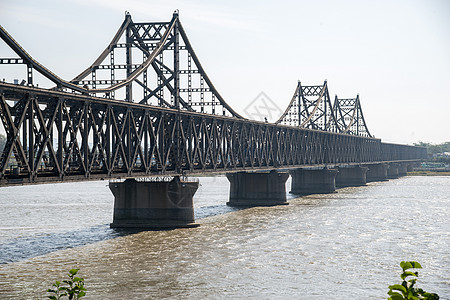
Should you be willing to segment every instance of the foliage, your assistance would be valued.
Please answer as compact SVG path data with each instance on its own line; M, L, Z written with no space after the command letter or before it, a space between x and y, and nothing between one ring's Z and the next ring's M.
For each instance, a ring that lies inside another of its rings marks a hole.
M418 272L406 271L414 268L422 268L418 262L412 261L402 261L399 266L403 269L403 272L400 276L402 280L402 284L398 284L390 285L388 294L391 296L387 299L389 300L438 300L439 296L434 293L428 293L419 288L415 288L414 285L416 284L417 278L409 279L411 280L405 281L408 276L418 277Z
M426 147L429 158L427 161L432 162L437 162L446 164L450 164L450 157L448 156L444 156L438 155L446 152L450 152L450 142L446 142L439 144L432 144L423 142L414 143L415 147L416 146Z
M56 281L53 285L54 289L48 289L47 292L53 294L47 297L54 300L60 299L63 297L68 297L68 299L78 299L85 296L84 279L79 277L74 277L80 269L70 269L68 276L71 280L63 280L62 282Z
M434 144L422 142L414 143L415 147L416 146L426 147L429 154L434 154L446 152L450 152L450 142L446 142L439 144Z

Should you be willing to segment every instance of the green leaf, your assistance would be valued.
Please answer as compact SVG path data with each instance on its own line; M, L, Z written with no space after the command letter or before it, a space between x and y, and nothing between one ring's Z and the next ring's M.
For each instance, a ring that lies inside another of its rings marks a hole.
M52 295L53 296L48 296L47 295L48 299L54 300L57 300L57 297Z
M68 272L72 275L78 274L76 273L80 270L78 269L72 269Z
M403 281L406 277L410 276L413 276L418 277L418 272L405 271L402 275L401 273L401 279L403 279Z
M390 295L392 296L387 299L389 300L405 300L405 298L400 294L396 292L392 292Z
M75 282L83 281L85 279L82 278L76 277L72 280Z
M412 261L402 261L400 264L400 265L403 270L404 271L411 268L422 268L422 267L418 262Z
M86 294L84 291L82 291L78 294L78 298L84 297Z
M57 293L56 290L48 289L47 292L56 293Z
M412 268L412 264L408 261L402 261L400 264L400 266L404 271L410 268Z
M399 284L393 284L395 285L390 285L389 288L391 290L397 290L402 292L404 296L406 294L407 290L405 287Z
M439 296L435 293L428 293L426 292L422 295L427 298L424 299L431 300L439 300Z

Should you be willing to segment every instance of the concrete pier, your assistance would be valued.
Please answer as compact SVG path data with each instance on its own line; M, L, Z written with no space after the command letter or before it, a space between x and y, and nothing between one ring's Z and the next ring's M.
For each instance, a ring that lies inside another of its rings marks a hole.
M399 164L395 163L389 163L389 169L388 167L387 177L390 179L397 179L399 176Z
M398 166L398 175L399 177L404 176L406 176L408 171L408 163L399 163Z
M388 179L388 164L384 164L380 163L381 164L373 164L367 165L368 169L367 173L366 174L366 181L368 182L381 181L387 181Z
M338 167L338 172L335 179L336 183L336 187L362 186L366 185L366 174L368 170L368 167L354 166L352 167Z
M187 182L181 181L179 176L175 176L171 181L137 181L134 179L127 179L123 182L110 182L109 187L115 197L114 204L113 223L110 224L111 228L139 228L146 229L169 228L186 228L199 226L194 221L193 196L198 188L198 182Z
M408 163L407 166L407 172L413 172L414 170L414 163Z
M290 171L292 179L291 190L290 192L294 194L304 195L309 194L316 194L331 193L335 192L336 188L335 180L338 170L334 169L329 169L325 168L323 169L295 169Z
M258 206L266 206L283 205L288 204L286 198L286 190L285 183L289 176L289 174L285 172L279 172L274 170L269 172L247 172L227 173L226 176L230 183L230 196L227 205L232 206L241 206L245 207Z

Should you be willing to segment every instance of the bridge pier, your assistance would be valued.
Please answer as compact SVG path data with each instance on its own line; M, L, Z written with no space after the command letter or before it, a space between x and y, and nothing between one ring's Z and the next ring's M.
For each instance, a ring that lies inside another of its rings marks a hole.
M227 173L226 176L230 183L230 192L229 201L226 205L233 206L241 206L245 207L258 206L265 206L284 205L288 204L286 198L286 192L285 183L289 176L289 174L285 172L273 171L267 172L247 172Z
M303 194L320 194L331 193L335 192L336 188L335 178L338 172L338 169L330 169L326 168L322 169L303 169L295 169L290 171L292 178L291 189L290 193L302 195Z
M408 171L408 163L399 163L398 166L398 173L399 177L404 176L406 176Z
M389 169L388 167L387 177L390 179L397 179L399 176L399 164L397 163L389 163Z
M335 179L337 188L338 187L358 186L362 186L366 185L366 174L368 170L368 167L355 166L353 167L338 167L338 172Z
M181 181L179 176L175 176L171 181L137 181L134 179L127 179L123 182L110 182L109 187L115 197L114 204L113 222L110 224L111 228L140 228L144 229L173 228L187 228L199 226L194 221L193 196L198 188L198 182L187 182Z
M407 172L413 172L414 170L414 163L408 163L407 166Z
M368 170L366 174L366 181L368 182L381 181L387 181L388 176L387 174L389 166L386 164L381 163L379 164L371 164L366 166L368 166Z

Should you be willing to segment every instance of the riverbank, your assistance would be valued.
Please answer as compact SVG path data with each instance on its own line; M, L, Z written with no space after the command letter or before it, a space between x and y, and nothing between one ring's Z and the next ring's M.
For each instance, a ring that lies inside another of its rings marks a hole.
M412 172L408 172L407 175L410 176L450 176L450 172L440 171L414 171Z

